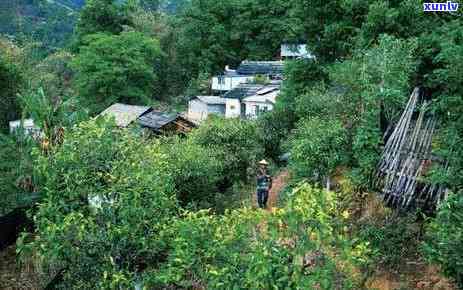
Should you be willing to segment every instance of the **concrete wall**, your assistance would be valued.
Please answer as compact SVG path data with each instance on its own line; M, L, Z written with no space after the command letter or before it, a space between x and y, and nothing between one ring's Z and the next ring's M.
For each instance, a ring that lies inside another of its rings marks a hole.
M226 104L226 108L225 117L228 118L236 118L240 117L241 113L241 105L239 100L237 99L227 99Z
M215 75L212 79L212 90L217 91L228 91L233 89L239 85L239 84L251 81L255 78L252 76L232 76L234 77L228 76L223 76L223 83L219 83L219 77Z
M189 118L196 121L200 121L204 120L211 114L215 114L225 116L226 114L226 105L224 104L207 104L197 99L194 99L189 102L188 114L188 118Z
M188 118L189 118L196 121L201 121L206 119L208 114L208 109L206 104L197 99L196 99L189 101L188 112Z
M245 113L246 117L254 119L255 117L256 119L258 115L257 110L257 106L258 106L260 110L267 108L267 111L269 111L273 110L273 105L268 103L246 101L245 103L244 101L245 107Z

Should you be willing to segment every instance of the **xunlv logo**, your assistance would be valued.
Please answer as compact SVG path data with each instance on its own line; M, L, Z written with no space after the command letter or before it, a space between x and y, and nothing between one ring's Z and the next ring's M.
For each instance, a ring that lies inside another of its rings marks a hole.
M423 4L423 8L425 12L430 11L428 12L434 11L453 12L457 11L459 6L459 3L455 3L451 1L449 1L445 3L425 3Z

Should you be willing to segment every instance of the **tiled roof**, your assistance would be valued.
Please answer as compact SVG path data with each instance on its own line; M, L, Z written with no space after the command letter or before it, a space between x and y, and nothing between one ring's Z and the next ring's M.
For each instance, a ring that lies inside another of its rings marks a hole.
M243 99L243 102L253 102L266 103L270 103L275 104L277 96L279 95L280 91L277 89L268 92L264 94L257 94Z
M237 99L241 100L249 96L251 96L255 94L260 90L264 88L264 85L260 84L254 84L244 83L239 85L235 88L224 95L224 98L228 98Z
M213 105L222 104L226 104L226 99L222 98L223 97L213 96L197 96L196 98L203 102L207 104Z
M284 63L281 61L243 61L238 68L237 71L238 74L247 75L283 75Z
M126 127L130 124L136 120L142 115L150 110L151 108L147 106L143 106L129 105L117 103L111 106L99 114L105 116L114 116L117 126L122 127Z
M138 119L139 124L145 127L147 127L155 129L159 129L171 122L177 119L178 115L172 115L154 110L150 112L146 114L145 114Z

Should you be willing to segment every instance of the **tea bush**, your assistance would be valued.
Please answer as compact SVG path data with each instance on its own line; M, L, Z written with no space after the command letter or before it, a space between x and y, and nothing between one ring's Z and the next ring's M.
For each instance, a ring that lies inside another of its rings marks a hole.
M61 147L56 147L49 157L39 156L36 169L42 178L42 187L44 198L40 204L35 219L36 231L33 236L33 244L18 243L22 252L27 255L29 249L34 249L46 265L62 271L64 280L61 286L67 289L99 289L130 288L136 272L149 265L155 265L161 258L165 247L158 234L176 213L177 208L172 177L166 169L166 155L160 152L158 143L145 143L126 132L119 130L114 123L99 119L95 121L83 122L69 131Z
M231 211L222 216L211 215L206 211L185 214L183 218L176 221L162 233L171 247L166 262L159 267L148 270L143 276L144 283L151 289L203 287L209 289L355 289L358 276L354 274L354 267L363 261L367 250L364 244L353 245L346 237L343 217L339 214L337 198L334 193L314 188L307 184L301 184L293 191L286 207L276 210L272 213L259 210L255 211L247 208Z
M179 202L185 206L193 203L203 208L214 207L214 200L216 195L219 191L218 184L221 178L221 173L225 164L214 156L214 152L187 139L181 139L176 137L168 140L161 146L163 152L166 154L169 171L172 175Z
M223 165L222 169L219 173L223 176L222 185L222 191L234 183L240 181L246 181L255 167L258 159L263 157L264 149L258 142L258 138L257 127L255 122L237 119L226 119L219 117L211 117L190 135L191 141L214 153L214 155Z
M463 213L463 195L460 193L451 195L439 208L436 218L432 220L427 229L425 241L423 245L423 252L429 261L440 265L446 274L452 277L456 280L460 287L463 287Z

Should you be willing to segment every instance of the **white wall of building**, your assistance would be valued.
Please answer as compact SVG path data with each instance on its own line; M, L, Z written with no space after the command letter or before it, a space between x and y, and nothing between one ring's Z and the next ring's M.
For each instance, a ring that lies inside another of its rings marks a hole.
M209 115L214 114L227 117L225 118L239 117L240 113L240 104L238 100L232 99L227 99L225 104L209 104L202 101L198 99L194 99L189 102L187 117L195 121L202 121L206 119Z
M254 77L252 76L214 76L212 79L212 90L217 91L228 91L233 89L239 85L239 84L248 82L253 81ZM218 81L220 77L221 81Z
M274 105L267 102L258 102L248 101L244 101L245 107L245 116L252 119L257 118L258 114L258 110L261 111L265 110L269 111L273 110Z
M241 105L239 100L237 99L227 99L226 102L226 106L225 117L228 118L236 118L240 117L241 113Z
M189 102L188 109L188 118L189 118L196 121L201 121L206 119L208 115L208 109L207 104L203 102L198 99L194 99Z

